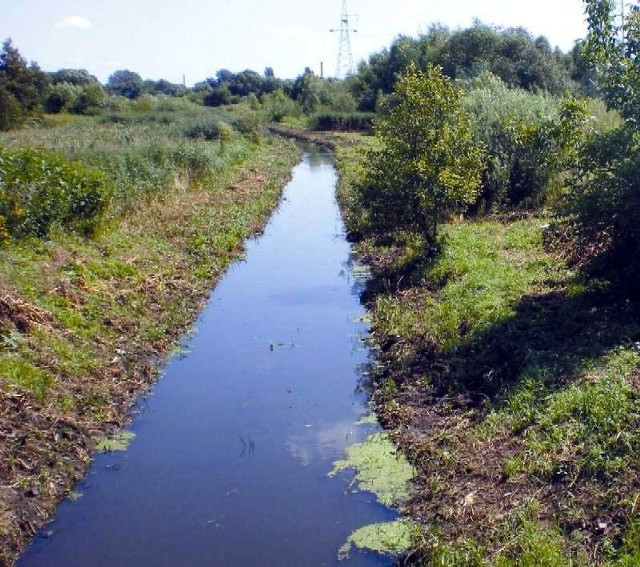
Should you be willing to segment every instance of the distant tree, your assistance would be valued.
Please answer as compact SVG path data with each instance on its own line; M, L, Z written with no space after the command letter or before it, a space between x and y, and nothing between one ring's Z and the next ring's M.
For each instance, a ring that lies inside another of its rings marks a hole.
M23 113L19 103L16 99L0 82L0 130L8 130L19 127L23 120Z
M224 105L230 104L232 99L229 87L225 84L213 87L206 93L203 99L203 104L206 106L216 107Z
M144 91L144 82L139 74L128 70L117 70L109 78L107 82L107 88L111 93L120 95L130 99L137 99Z
M411 230L422 234L428 247L436 245L438 224L453 212L463 209L474 201L481 181L482 165L482 152L473 142L468 118L460 104L460 91L443 74L441 68L429 65L426 72L418 71L416 64L410 64L406 72L398 78L389 109L378 122L376 132L382 147L368 154L365 180L358 188L358 198L369 218L370 226L377 231Z
M186 93L186 89L183 85L172 83L164 79L161 79L156 81L150 80L144 81L144 90L149 94L155 95L156 94L163 94L169 96L176 97L184 95Z
M0 54L0 87L3 91L0 98L3 102L2 121L0 125L0 129L8 129L18 127L28 116L36 113L40 110L49 86L47 77L34 62L29 65L12 43L11 39L7 39L3 44Z
M298 102L305 113L310 114L317 110L320 105L320 100L319 96L322 80L316 77L311 68L306 68L304 73L295 79L290 95L292 99Z
M46 112L56 114L68 109L77 95L76 88L71 84L65 82L55 84L52 86L45 101L44 106Z
M360 64L356 78L349 83L360 110L374 110L380 93L388 94L393 90L397 76L406 70L410 63L414 63L421 70L429 64L442 66L445 75L451 78L471 78L487 71L492 72L510 86L523 88L534 91L543 90L560 95L573 86L570 75L571 57L551 49L548 41L542 37L534 38L522 28L499 29L476 21L473 26L467 29L452 31L442 26L433 26L424 34L416 38L403 35L397 37L390 47L371 55L367 61Z
M99 83L97 78L84 69L62 69L48 74L51 84L55 85L65 83L76 86L85 86L91 84L95 84Z
M91 114L103 106L107 98L107 95L100 83L92 83L78 89L78 93L71 105L70 110L76 114Z

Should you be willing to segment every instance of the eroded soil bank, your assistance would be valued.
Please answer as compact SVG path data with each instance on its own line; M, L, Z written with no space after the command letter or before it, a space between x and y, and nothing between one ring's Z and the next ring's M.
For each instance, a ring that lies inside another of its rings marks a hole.
M0 346L4 355L0 377L0 565L11 565L32 535L48 520L57 503L68 494L87 468L97 440L125 425L132 402L154 382L160 366L195 319L209 291L231 261L241 255L244 238L260 231L275 204L300 152L292 144L267 139L240 163L236 163L209 187L188 186L188 179L176 179L175 186L158 198L149 199L90 241L62 233L47 241L33 240L14 243L2 251L0 266Z

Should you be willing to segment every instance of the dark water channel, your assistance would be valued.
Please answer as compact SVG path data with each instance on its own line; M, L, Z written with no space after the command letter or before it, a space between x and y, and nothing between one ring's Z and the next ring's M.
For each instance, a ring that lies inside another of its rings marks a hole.
M213 292L192 336L185 342L186 354L172 358L151 395L140 401L132 428L136 436L127 451L98 454L87 478L78 485L79 499L62 503L53 522L44 529L21 559L19 566L254 566L391 565L391 559L354 550L348 560L338 561L337 551L353 530L367 524L395 519L395 513L377 504L372 494L352 491L350 472L328 478L334 460L342 458L345 447L371 434L373 425L355 425L366 412L363 396L355 392L360 372L369 355L361 342L367 327L357 320L363 315L350 262L350 249L334 198L335 172L330 156L309 148L286 190L283 202L260 238L248 242L246 260L233 265Z

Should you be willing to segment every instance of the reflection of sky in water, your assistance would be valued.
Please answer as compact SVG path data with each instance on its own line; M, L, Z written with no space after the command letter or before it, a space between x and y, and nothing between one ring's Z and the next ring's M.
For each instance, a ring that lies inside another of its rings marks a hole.
M287 440L287 448L291 453L303 466L307 466L316 460L325 461L340 458L346 447L354 442L354 432L362 428L353 421L342 421L327 425L315 426L311 424L306 425L304 431L298 434L289 436Z

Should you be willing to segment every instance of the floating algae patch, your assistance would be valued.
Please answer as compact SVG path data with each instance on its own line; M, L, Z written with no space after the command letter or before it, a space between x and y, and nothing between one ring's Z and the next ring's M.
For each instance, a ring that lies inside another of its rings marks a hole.
M410 482L415 474L414 469L402 455L397 452L388 435L383 433L376 433L369 437L364 443L352 445L346 449L346 459L334 462L334 467L329 476L334 476L338 473L349 468L356 470L355 481L360 489L373 492L381 504L389 506L406 501L410 496Z
M96 446L96 452L126 451L131 441L135 438L135 433L128 431L122 431L110 437L101 439Z
M347 541L339 550L339 558L344 559L348 557L350 552L353 547L369 550L379 553L396 555L407 552L413 547L417 528L417 524L405 519L401 519L393 522L381 523L373 524L365 526L357 530L350 535Z
M365 415L359 419L356 423L356 425L377 425L378 423L377 417L375 413L371 412L371 413Z

